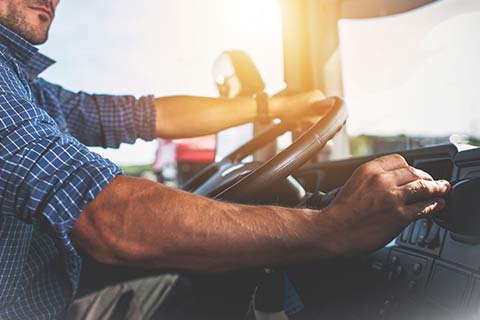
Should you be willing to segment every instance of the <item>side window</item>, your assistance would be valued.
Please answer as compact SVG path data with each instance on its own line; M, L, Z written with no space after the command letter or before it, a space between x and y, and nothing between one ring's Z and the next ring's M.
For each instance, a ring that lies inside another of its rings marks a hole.
M60 4L55 22L51 30L50 39L42 50L60 62L44 74L45 78L74 90L84 90L97 93L132 94L138 96L152 93L159 96L187 94L192 95L217 96L211 69L215 59L223 50L236 49L247 51L258 65L264 76L268 87L273 93L283 87L283 57L280 8L277 0L227 0L193 1L189 0L161 1L139 0L133 6L130 0L85 0L80 2L66 1ZM156 142L147 143L140 141L133 146L124 145L118 150L94 150L120 164L142 164L153 163ZM87 10L88 14L77 14Z
M348 130L352 137L352 151L356 156L368 153L386 152L451 141L477 143L480 132L480 115L477 104L480 98L478 87L480 80L480 43L474 40L480 27L480 1L467 1L445 0L405 13L386 17L370 19L344 19L339 22L340 45L343 70L344 92L351 113Z

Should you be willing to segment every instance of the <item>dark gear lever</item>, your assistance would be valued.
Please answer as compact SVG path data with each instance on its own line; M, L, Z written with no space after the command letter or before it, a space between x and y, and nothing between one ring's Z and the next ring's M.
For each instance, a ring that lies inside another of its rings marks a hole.
M339 187L327 193L319 192L317 192L313 194L307 199L306 203L306 207L318 210L322 210L329 206L330 204L336 197L342 189L343 188Z
M452 182L452 188L446 199L446 208L442 211L434 216L434 220L440 225L450 231L457 234L467 236L480 237L480 177L476 177Z

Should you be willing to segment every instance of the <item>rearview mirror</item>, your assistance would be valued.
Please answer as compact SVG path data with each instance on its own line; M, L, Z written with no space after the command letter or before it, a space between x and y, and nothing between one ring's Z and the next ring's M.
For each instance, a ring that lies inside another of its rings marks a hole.
M241 96L248 96L250 97L260 92L263 92L265 88L265 84L256 66L250 56L246 53L242 51L233 50L223 52L215 61L213 67L213 74L220 96L227 98L233 98Z

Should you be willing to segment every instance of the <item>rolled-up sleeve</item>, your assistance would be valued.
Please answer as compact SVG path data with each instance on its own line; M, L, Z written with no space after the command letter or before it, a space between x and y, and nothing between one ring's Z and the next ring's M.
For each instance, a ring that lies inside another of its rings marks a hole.
M82 144L70 135L61 132L51 117L43 110L37 107L31 102L12 93L2 93L0 97L0 215L13 215L26 222L48 230L67 254L75 254L75 250L68 235L85 205L97 196L112 179L123 172L115 164L90 151Z
M39 78L32 83L32 87L39 102L55 119L62 118L64 119L69 132L81 142L89 146L117 147L122 143L132 143L137 139L151 140L156 137L155 132L156 117L155 100L153 96L145 96L138 99L132 96L95 95L82 92L75 93Z

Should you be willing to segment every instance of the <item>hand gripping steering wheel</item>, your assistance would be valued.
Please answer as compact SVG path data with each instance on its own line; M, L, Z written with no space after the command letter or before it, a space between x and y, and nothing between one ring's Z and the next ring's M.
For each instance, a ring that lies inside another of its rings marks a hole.
M247 202L272 186L280 182L300 167L324 148L328 141L334 137L336 133L342 129L348 117L348 113L342 99L338 97L329 97L314 104L313 109L319 110L325 115L288 147L268 161L259 166L239 163L245 156L262 147L276 137L293 128L293 124L283 123L258 136L219 162L208 167L191 180L183 189L190 190L195 187L195 193L213 198L238 202Z

